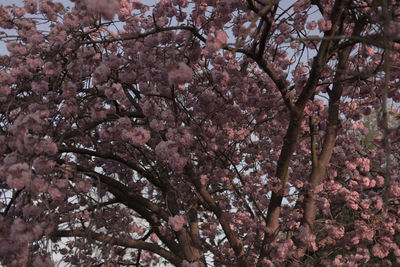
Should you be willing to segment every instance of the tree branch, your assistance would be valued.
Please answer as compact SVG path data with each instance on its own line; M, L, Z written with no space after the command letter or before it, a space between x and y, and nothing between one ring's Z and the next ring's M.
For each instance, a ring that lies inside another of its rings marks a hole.
M173 239L171 234L163 235L160 232L158 227L161 225L159 218L163 218L164 220L168 221L169 215L166 211L162 210L159 206L142 197L137 195L122 184L116 180L109 177L96 172L92 170L89 170L79 165L75 164L74 165L77 171L81 172L90 177L95 181L99 180L103 184L107 186L109 192L114 195L117 200L121 203L125 205L133 210L139 214L151 225L152 229L157 235L164 244L174 253L180 257L183 257L181 248L179 246ZM60 164L64 164L64 160L60 159L56 161Z
M80 43L83 44L91 44L106 43L110 43L120 41L136 40L146 38L146 37L157 33L169 31L180 30L184 30L189 31L195 36L202 41L205 42L208 40L200 34L198 32L194 27L190 26L186 26L182 25L183 26L173 26L161 28L157 28L153 30L144 33L130 34L126 35L116 38L109 38L104 40L86 41Z
M97 151L81 148L61 146L58 151L61 153L75 153L84 155L88 155L105 159L110 159L118 162L123 164L128 167L134 170L141 175L150 181L154 185L166 190L167 193L168 189L169 188L165 188L165 183L161 183L156 177L146 170L141 167L137 164L133 162L127 160L117 155L110 153L102 153Z
M75 230L57 230L50 235L53 237L81 237L89 239L93 239L103 243L126 247L128 248L143 249L154 253L166 259L170 262L176 266L181 266L182 259L178 257L169 251L153 243L146 242L141 240L137 240L131 239L127 237L116 237L110 236L85 229L86 230L73 229Z
M348 47L339 53L339 59L332 90L329 93L328 124L321 152L318 159L314 159L317 155L313 155L313 167L309 180L311 187L316 186L321 183L333 152L338 130L340 125L339 116L339 111L340 99L345 85L340 81L346 74L346 69L351 51L352 47ZM309 190L305 195L303 203L303 208L304 214L302 218L301 225L308 234L312 232L317 210L316 203L317 194L313 190ZM304 243L300 245L304 251L306 247ZM314 160L316 161L314 165Z
M92 129L101 124L107 122L119 119L121 116L117 114L107 114L106 118L102 120L90 122L85 124L83 127L69 131L60 136L56 141L58 141L62 142L62 141L75 136L88 130ZM121 115L126 116L132 118L132 117L139 118L144 118L144 117L143 113L139 112L123 112L125 113L121 113Z
M331 41L329 40L322 40L318 53L314 58L309 77L305 86L301 92L299 97L295 104L296 108L296 113L292 112L288 129L284 138L284 143L278 160L278 164L276 172L276 176L281 182L281 188L277 193L272 192L270 203L268 208L266 229L264 235L263 245L257 265L261 266L262 260L267 254L268 249L265 247L274 240L279 230L279 223L281 204L283 199L284 191L288 177L288 170L290 161L297 146L298 140L298 135L300 128L304 109L307 103L314 93L318 84L323 67L328 59L329 57L329 48ZM336 27L340 20L345 9L346 0L337 0L335 3L331 13L332 29L324 33L325 37L334 36L336 34Z
M231 246L235 253L235 254L239 261L240 266L247 266L245 259L244 249L242 241L238 237L235 232L231 229L229 221L226 215L218 205L212 197L207 190L204 185L202 185L199 178L195 174L191 166L188 164L185 168L185 173L194 185L196 189L204 200L209 208L213 211L222 227L225 234Z

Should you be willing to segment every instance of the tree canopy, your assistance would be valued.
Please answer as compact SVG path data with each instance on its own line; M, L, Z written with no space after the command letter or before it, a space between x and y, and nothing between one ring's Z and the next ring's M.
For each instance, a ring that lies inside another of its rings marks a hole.
M56 258L73 266L163 266L167 264L186 267L225 266L383 266L400 265L400 134L398 109L400 100L400 3L395 0L310 0L290 1L268 0L72 0L68 5L50 0L24 0L23 6L0 6L0 42L8 49L0 55L0 261L5 266L53 266Z

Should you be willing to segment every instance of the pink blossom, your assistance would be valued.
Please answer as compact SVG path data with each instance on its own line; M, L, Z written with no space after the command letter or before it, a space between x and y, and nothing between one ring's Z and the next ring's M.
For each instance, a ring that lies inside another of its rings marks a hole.
M130 130L123 129L122 132L122 139L126 141L129 141L133 139L133 132Z
M200 178L201 184L205 186L207 185L209 179L208 178L206 175L201 175Z
M294 20L294 25L293 25L295 30L300 31L304 29L304 25L307 19L307 16L303 14L298 13L298 14L295 15Z
M44 179L40 176L38 176L34 178L32 184L35 191L39 193L43 193L47 191L48 187L48 184L45 179Z
M15 16L20 18L21 17L25 15L25 9L20 7L13 7L13 12L15 15Z
M35 56L32 56L28 58L26 62L27 64L28 67L29 65L30 70L35 70L39 68L43 65L43 61L39 58Z
M375 233L374 229L363 221L360 221L358 220L354 222L355 234L356 234L358 239L369 242L373 240Z
M77 190L84 193L90 192L89 191L92 186L90 182L85 180L81 180L75 183L75 185Z
M279 36L275 38L275 43L279 45L280 44L282 44L285 40L286 39L285 36L281 35L279 35Z
M293 6L293 10L294 8L295 13L299 13L304 11L308 8L310 7L311 3L311 1L309 0L299 0L298 2L297 0Z
M392 197L399 197L400 195L400 186L398 184L394 184L389 187L389 192Z
M11 232L14 234L17 234L25 231L27 227L26 223L21 219L20 218L16 218L13 223L11 228Z
M332 26L332 22L329 20L319 19L318 22L318 26L320 31L323 32L330 30Z
M365 172L369 172L370 170L370 160L367 158L357 158L356 162L360 169L360 171Z
M41 212L41 210L38 206L28 204L24 206L22 210L23 214L23 215L25 218L39 216Z
M56 162L52 160L48 159L44 157L37 157L33 162L33 167L38 174L41 174L50 173L53 169L56 164Z
M150 138L150 132L147 130L141 127L136 127L138 128L134 128L133 133L133 142L137 145L141 146L145 144Z
M32 91L39 95L45 94L48 90L48 82L42 80L38 82L32 82Z
M109 99L114 100L119 100L123 99L124 94L122 86L120 83L114 83L111 87L107 86L105 90L105 94Z
M180 136L179 141L179 143L184 146L187 147L188 147L192 144L193 140L193 136L188 132L186 131Z
M158 237L155 233L152 233L150 237L152 242L157 243L159 238Z
M25 10L32 14L35 14L37 10L37 0L24 0L24 4Z
M357 248L357 249L356 253L354 257L357 262L367 262L370 258L370 254L368 249L366 248Z
M296 234L296 237L302 242L308 246L313 250L315 251L317 248L315 241L316 236L307 231L305 227L301 226L300 226L299 230Z
M271 260L267 259L264 259L263 264L262 266L265 267L273 267L274 265Z
M357 166L357 164L355 163L351 163L353 162L346 161L345 163L347 168L350 170L355 170Z
M55 155L57 153L58 149L56 144L49 138L42 140L40 143L43 150L43 151L49 155Z
M7 182L10 187L15 187L13 188L21 189L26 185L27 185L31 178L31 170L28 164L26 163L17 163L10 166L7 171L8 175L7 176Z
M30 134L26 134L24 137L23 141L24 143L24 148L26 152L32 153L36 152L36 151L38 147L41 148L38 145L38 137Z
M0 85L0 97L7 97L11 92L11 88L7 85Z
M383 207L383 202L382 198L378 197L377 197L375 202L375 206L377 210L381 210Z
M59 200L63 199L64 195L58 188L54 186L50 186L48 189L48 192L53 199L55 200Z
M62 189L66 189L68 187L69 183L68 184L68 179L58 179L55 184L58 187L56 188Z
M96 102L90 107L91 111L92 118L96 120L101 120L106 118L107 114L107 110L105 107L104 103L102 103L101 104L100 99Z
M78 111L78 109L76 105L73 101L66 101L62 103L60 109L60 113L63 117L68 118L74 114L76 114Z
M360 182L360 184L364 186L365 187L369 187L370 183L371 180L367 177L363 177Z
M157 131L161 131L164 130L164 126L162 122L163 121L161 121L154 119L150 122L150 127L155 130Z
M389 250L385 248L380 244L375 244L372 249L372 251L373 255L377 257L383 259L381 258L385 258L389 253Z
M343 226L340 226L328 225L326 228L329 236L333 238L334 239L339 239L343 237L345 232L345 230Z
M134 144L140 146L144 145L150 138L150 132L142 127L138 127L131 130L123 130L122 135L123 139L130 141Z
M66 13L64 16L63 20L64 24L72 28L79 26L80 20L79 22L79 17L77 15L70 13Z
M171 67L171 69L168 73L168 80L171 85L175 84L183 84L192 80L193 72L191 68L184 63L183 62L179 62L177 69L176 67Z
M309 21L311 22L307 22L306 27L308 30L315 30L317 25L315 21Z
M30 35L27 37L29 41L29 43L35 45L40 45L43 41L44 43L44 38L42 34L38 33L37 33ZM39 65L40 61L35 62L37 63L33 62L33 64ZM33 70L35 69L31 67L32 71Z
M393 244L392 249L393 249L393 253L396 257L400 257L400 249L398 245L397 244Z
M118 119L118 121L121 127L126 129L131 128L131 125L132 127L131 121L129 117L122 117Z
M298 47L299 43L295 41L293 41L290 43L290 47L293 49L296 49Z
M358 192L354 191L352 191L347 193L346 193L344 197L346 201L346 205L352 209L357 210L358 208L358 204L357 204L360 198Z
M17 55L25 55L27 52L28 51L26 46L23 45L13 41L9 41L8 43L7 41L7 46L6 46L8 51L12 54ZM3 72L2 74L4 75ZM14 71L16 71L15 69Z
M369 180L369 187L372 188L376 186L376 180Z
M326 215L330 213L330 203L328 199L323 197L319 200L318 204L320 210L321 209L324 215L325 213Z
M57 66L52 62L46 62L44 65L44 72L46 75L47 76L52 76L58 74L60 72L60 68Z
M277 193L282 187L281 181L276 177L271 177L268 182L268 186L273 192Z
M39 225L37 224L33 226L32 232L35 238L35 239L39 239L42 236L43 232L43 228Z
M117 13L118 13L120 6L119 1L117 0L85 0L86 3L88 7L88 10L94 13L97 13L104 17L105 19L112 20Z
M177 153L173 153L168 160L168 161L172 168L179 172L183 170L187 163L187 159L186 158L181 156L180 154L176 152Z
M363 45L361 48L361 53L362 53L368 56L373 56L375 53L375 51L371 46L367 45Z
M291 27L285 22L284 22L280 24L278 28L281 33L285 35L289 33L290 33L291 29Z
M75 98L77 93L77 87L75 83L69 81L65 84L64 85L62 89L63 90L62 97L66 99L71 98Z
M214 52L220 50L226 43L228 39L228 38L227 34L223 31L216 31L213 37L210 33L208 36L207 41L207 48L208 48L210 52Z
M383 177L379 175L375 178L376 182L376 186L380 187L384 185L384 177Z
M163 110L161 113L161 117L164 121L168 122L172 122L174 119L174 115L172 111L170 110Z
M54 265L54 264L51 259L48 255L44 256L40 255L36 255L34 258L32 265L34 267L53 267Z
M49 0L40 0L39 3L39 9L41 13L45 15L48 19L52 21L56 21L57 19L57 12L60 11L60 4L58 4L58 5Z
M100 64L95 70L93 74L93 76L95 80L96 83L100 83L105 81L106 80L108 76L111 72L110 68L106 65L104 64Z
M185 218L182 216L177 215L173 217L169 217L168 223L172 228L173 230L177 232L181 230L183 227L185 223Z
M228 36L227 35L224 31L219 31L215 32L215 42L220 43L218 44L222 45L226 44Z
M53 25L51 29L52 34L51 37L52 37L51 40L56 43L56 44L61 45L61 43L65 42L65 41L67 37L67 31L66 33L67 28L66 26L60 23L57 23Z
M122 16L127 16L132 13L131 12L133 9L132 5L126 0L120 0L120 7L121 7L119 11L119 15Z
M365 127L363 123L364 122L357 122L353 123L350 127L351 130L363 130Z
M276 242L278 243L274 244L275 250L272 254L272 257L278 261L280 262L284 261L291 256L293 251L291 249L293 246L293 241L290 239L287 240L282 242Z

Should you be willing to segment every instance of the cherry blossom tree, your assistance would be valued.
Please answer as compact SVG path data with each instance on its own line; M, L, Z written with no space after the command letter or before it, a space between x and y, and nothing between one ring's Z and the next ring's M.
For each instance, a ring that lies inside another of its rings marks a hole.
M9 51L0 56L0 262L6 266L53 266L53 255L74 266L163 266L168 263L177 266L358 266L400 266L400 136L398 108L400 100L400 3L395 0L302 0L293 2L273 0L173 0L151 1L129 0L74 0L67 6L51 0L25 0L23 6L0 6L0 39ZM362 117L376 113L376 129L371 134Z

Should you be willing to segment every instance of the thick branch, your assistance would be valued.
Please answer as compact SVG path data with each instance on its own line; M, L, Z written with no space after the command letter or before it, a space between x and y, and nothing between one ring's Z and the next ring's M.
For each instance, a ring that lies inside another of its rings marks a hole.
M289 92L284 80L282 79L281 78L274 68L265 60L261 57L253 56L255 55L250 55L250 56L258 65L264 72L268 74L268 75L275 84L280 92L287 108L292 112L296 112L297 110L291 99Z
M204 200L209 208L213 211L222 227L225 234L239 261L240 266L248 266L244 258L244 249L242 241L238 237L235 232L231 229L229 221L226 215L218 205L212 197L207 190L204 185L202 185L199 178L195 174L191 166L187 165L185 168L185 173L194 185L196 189Z
M351 47L349 47L339 53L339 60L335 77L335 81L332 89L329 93L328 125L323 145L322 150L317 161L316 161L314 166L314 159L313 162L313 166L309 181L312 187L320 184L321 183L333 152L338 130L340 125L339 116L339 110L340 100L343 90L344 84L340 82L345 75L345 72L351 50ZM301 224L307 233L311 233L314 225L317 210L316 201L317 196L315 192L310 189L306 194L304 199L303 206L304 213ZM303 249L307 249L306 248L303 244Z
M89 239L93 239L98 241L104 243L120 246L128 248L143 249L154 253L166 259L170 262L176 266L181 266L182 259L178 257L169 251L163 248L156 244L147 242L141 240L137 240L131 239L127 237L114 237L99 233L89 230L82 230L76 229L74 230L58 230L52 233L51 236L56 237L81 237Z
M137 203L157 214L160 214L164 220L168 221L169 214L157 205L139 195L136 194L119 182L111 178L93 171L84 169L83 167L78 166L78 170L83 171L90 176L93 173L100 178L101 182L107 185L111 193L121 200L121 202L134 209L135 204L131 202L128 198L132 198ZM85 149L75 148L63 148L65 149L60 151L65 152L71 152L84 154L111 159L121 162L135 170L145 174L149 181L157 186L161 186L155 178L135 164L127 161L115 155L108 153L101 153ZM202 255L200 251L191 245L192 241L185 228L181 230L176 233L176 234L183 250L186 259L193 261L200 259ZM166 196L173 196L169 198L174 205L169 204L170 208L175 207L171 215L178 215L179 213L176 197L172 191L168 191Z
M388 101L388 92L390 80L391 69L390 46L389 40L391 34L390 29L389 5L387 0L383 0L383 13L385 17L384 24L384 39L385 43L384 60L384 70L385 74L383 86L382 90L381 113L382 113L381 118L378 119L383 132L383 136L385 159L385 164L384 187L384 207L387 212L388 207L389 195L389 187L391 183L391 147L390 134L391 130L389 126Z
M309 77L305 86L301 92L299 97L295 104L296 108L296 113L292 112L288 129L284 139L284 143L280 155L276 172L276 176L281 182L281 188L277 193L273 192L272 193L267 215L267 224L262 247L258 263L259 266L267 253L267 249L265 246L273 241L279 230L279 221L282 199L283 201L284 190L288 177L288 170L290 161L297 146L298 140L298 135L302 121L304 108L309 100L315 92L323 67L328 59L329 57L329 49L331 41L328 39L322 41L317 55L314 58ZM325 37L337 34L335 30L340 20L345 9L345 5L347 1L343 0L336 1L331 13L332 29L326 32L325 33Z
M88 130L90 130L103 123L119 119L120 117L119 115L115 114L107 114L107 116L104 120L95 121L87 123L83 126L65 133L62 135L60 137L57 141L59 140L61 142L67 139L83 133L84 132ZM138 118L144 118L144 115L140 112L125 112L120 114L131 118L133 117Z
M75 153L84 155L88 155L105 159L110 159L118 162L123 164L128 167L134 170L141 175L147 179L153 184L163 189L163 188L167 190L164 185L162 185L160 181L159 181L149 172L141 167L137 164L131 161L129 161L117 155L110 153L103 153L96 151L91 150L82 148L70 147L63 146L59 148L59 152L62 153Z
M181 257L183 257L181 248L173 239L172 234L162 235L160 232L158 227L161 225L159 218L162 218L167 221L169 217L169 214L163 210L157 205L142 197L137 195L122 184L116 180L109 177L87 169L79 165L75 165L76 170L85 174L90 177L95 181L99 180L103 184L107 186L109 192L114 195L117 200L121 203L125 205L133 210L139 214L151 225L152 229L157 235L160 239L172 252ZM60 159L56 161L60 164L64 164L64 161Z
M118 181L107 176L91 170L85 168L79 165L76 165L77 170L85 174L94 178L99 178L100 182L106 185L108 189L116 198L129 207L133 208L135 211L137 206L142 206L142 207L150 210L155 213L159 214L160 216L166 220L168 220L169 214L165 210L161 209L158 205L153 203L147 199L135 193L127 187Z
M14 204L19 195L23 190L24 189L20 189L13 193L13 195L11 199L7 205L3 213L2 212L2 216L7 216L8 212L13 204Z
M81 44L89 44L104 43L108 43L120 41L136 40L145 38L151 35L156 34L162 32L178 30L184 30L189 31L195 36L201 40L201 41L206 42L207 40L200 34L198 32L194 27L190 26L186 26L182 25L183 26L173 26L161 28L158 28L158 27L153 30L144 33L130 34L119 37L113 38L109 38L104 40L100 40L90 41L81 42Z

